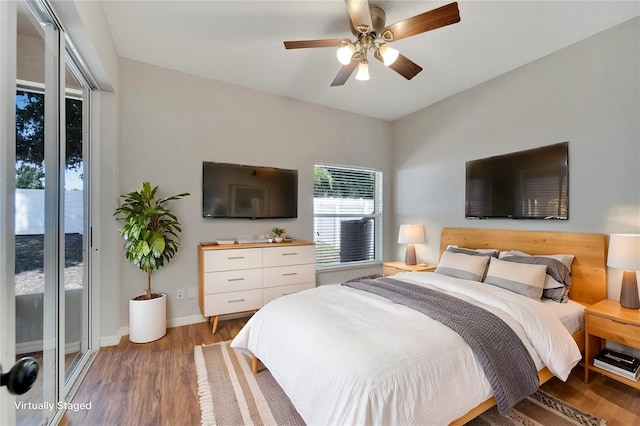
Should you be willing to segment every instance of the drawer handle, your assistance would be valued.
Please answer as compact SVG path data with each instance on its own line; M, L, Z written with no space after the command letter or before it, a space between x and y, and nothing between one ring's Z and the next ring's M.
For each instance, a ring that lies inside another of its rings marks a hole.
M293 294L296 292L291 292L289 293L283 293L282 296L291 295L289 294Z
M234 300L229 300L228 303L232 303L243 302L246 300L244 299L236 299Z
M242 256L231 256L226 258L229 260L234 260L243 259L246 257Z
M283 273L282 276L293 276L298 275L297 273Z
M230 278L226 280L229 282L238 281L242 281L245 279L243 278Z
M296 255L299 253L295 252L290 252L292 253L282 253L283 256L289 256Z

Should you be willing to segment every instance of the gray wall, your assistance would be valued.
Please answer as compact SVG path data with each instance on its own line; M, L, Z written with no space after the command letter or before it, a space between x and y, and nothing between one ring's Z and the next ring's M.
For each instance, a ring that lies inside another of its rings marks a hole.
M504 228L596 233L640 233L640 89L639 84L640 20L636 18L625 23L443 101L393 123L394 227L402 223L425 223L428 242L417 247L418 261L434 263L438 260L439 235L442 227ZM569 141L569 221L500 220L464 220L465 161L555 143ZM617 300L619 293L620 271L610 271L609 296ZM391 257L402 258L404 247L397 245Z
M152 285L156 291L168 293L168 321L170 326L196 321L201 318L196 298L176 300L176 288L197 287L197 247L199 242L265 234L275 225L286 228L288 236L298 239L313 240L312 194L313 184L313 164L317 162L371 167L382 170L387 180L386 187L390 188L391 166L391 123L384 121L255 91L122 58L120 65L120 121L121 125L119 163L121 193L137 190L145 180L160 186L163 195L171 195L182 192L190 192L191 196L174 203L172 207L183 225L180 250L171 263L153 274ZM299 200L298 219L278 220L231 220L202 218L201 195L202 164L204 160L297 169L299 173ZM128 325L128 299L142 293L146 275L128 263L120 249L118 260L120 268L120 327ZM334 282L346 274L351 277L368 271L352 271L318 274L318 283ZM384 229L390 230L390 216ZM387 195L386 206L391 201Z

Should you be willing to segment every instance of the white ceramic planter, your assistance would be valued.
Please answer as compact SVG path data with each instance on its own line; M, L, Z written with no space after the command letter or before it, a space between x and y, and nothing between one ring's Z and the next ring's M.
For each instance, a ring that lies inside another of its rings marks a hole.
M148 300L129 300L129 340L134 343L145 343L157 340L163 337L166 333L166 295L162 293L162 297Z

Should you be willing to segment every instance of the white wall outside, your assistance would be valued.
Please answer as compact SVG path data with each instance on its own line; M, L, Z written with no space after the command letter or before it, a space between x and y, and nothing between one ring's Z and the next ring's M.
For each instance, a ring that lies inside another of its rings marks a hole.
M44 190L40 189L16 189L15 204L15 231L16 235L33 235L44 234ZM64 229L65 233L83 233L83 191L77 190L75 191L65 191L65 208Z

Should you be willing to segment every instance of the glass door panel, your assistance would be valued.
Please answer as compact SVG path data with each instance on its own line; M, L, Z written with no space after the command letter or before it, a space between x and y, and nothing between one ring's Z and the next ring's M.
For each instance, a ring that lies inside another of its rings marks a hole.
M87 262L88 252L87 247L85 211L85 185L87 174L84 165L84 92L82 84L76 78L72 63L67 61L65 80L65 151L63 204L64 208L64 237L65 241L64 260L64 330L65 342L64 347L65 383L69 381L80 362L89 349L88 336L88 311Z
M16 91L15 234L15 304L16 360L26 355L37 359L40 369L37 381L30 391L16 398L16 425L29 425L47 423L55 413L55 406L58 398L57 377L57 320L56 313L58 273L58 247L60 243L56 217L59 180L57 174L58 139L59 131L57 109L55 103L59 77L59 55L60 33L52 23L34 15L24 2L18 2L16 73Z

